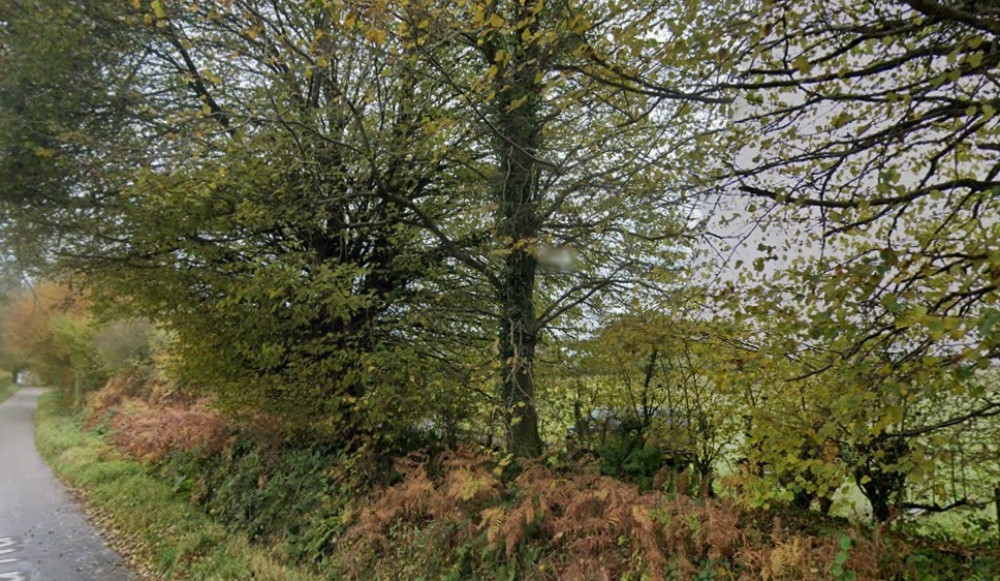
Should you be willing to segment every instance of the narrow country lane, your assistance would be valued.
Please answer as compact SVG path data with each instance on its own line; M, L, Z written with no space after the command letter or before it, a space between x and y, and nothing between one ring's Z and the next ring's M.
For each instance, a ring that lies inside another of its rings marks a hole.
M135 578L119 555L106 547L100 535L86 520L64 487L56 478L35 449L33 434L33 417L38 398L45 391L40 388L25 388L0 405L0 522L0 581L127 581Z

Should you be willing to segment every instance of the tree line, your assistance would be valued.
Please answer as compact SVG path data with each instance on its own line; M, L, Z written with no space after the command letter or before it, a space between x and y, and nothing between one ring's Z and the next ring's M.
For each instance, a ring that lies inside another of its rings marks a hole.
M995 104L995 16L968 3L882 0L854 6L804 0L760 2L360 1L216 0L53 3L23 0L0 7L0 233L8 259L32 274L82 281L97 312L146 319L169 330L181 375L233 410L264 410L284 419L290 432L313 434L350 449L370 442L390 448L416 426L501 437L508 452L532 457L603 407L634 416L642 434L659 422L674 439L692 438L703 475L739 449L755 479L775 481L801 504L827 503L846 478L855 481L883 520L892 506L978 503L973 494L943 485L942 454L984 483L995 476L997 396L992 368L997 346ZM769 232L756 247L739 249L712 207L717 198L748 228ZM685 410L685 422L662 422L653 409ZM742 265L720 263L731 252Z

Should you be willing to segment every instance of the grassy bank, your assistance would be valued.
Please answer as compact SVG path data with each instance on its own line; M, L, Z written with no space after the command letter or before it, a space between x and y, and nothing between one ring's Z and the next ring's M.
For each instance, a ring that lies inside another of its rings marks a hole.
M65 413L58 393L51 392L42 398L37 417L36 441L39 449L60 477L72 487L83 490L89 505L104 516L110 535L119 548L132 555L139 568L158 578L173 579L216 580L251 579L281 581L309 581L317 578L279 563L264 549L252 546L244 535L231 533L192 506L186 499L175 493L170 485L151 476L138 462L123 458L98 435L83 428L78 420Z
M13 377L11 373L7 371L0 370L0 403L1 403L17 392L20 386L13 383Z

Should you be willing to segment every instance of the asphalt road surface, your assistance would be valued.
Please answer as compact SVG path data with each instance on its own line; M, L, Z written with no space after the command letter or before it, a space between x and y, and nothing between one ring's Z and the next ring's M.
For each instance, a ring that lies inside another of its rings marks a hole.
M119 555L108 548L99 534L85 519L79 508L36 451L33 436L33 416L38 397L45 391L40 388L23 388L0 406L0 581L131 581L135 578Z

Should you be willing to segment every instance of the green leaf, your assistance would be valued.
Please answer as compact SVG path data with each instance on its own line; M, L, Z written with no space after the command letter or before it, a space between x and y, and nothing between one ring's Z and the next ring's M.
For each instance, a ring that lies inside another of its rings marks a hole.
M1000 322L1000 311L994 308L988 308L980 318L977 327L981 335L988 340L992 340L994 336L994 329L997 323Z
M891 313L898 316L903 312L903 306L899 303L897 294L890 293L883 296L881 300L883 306Z

